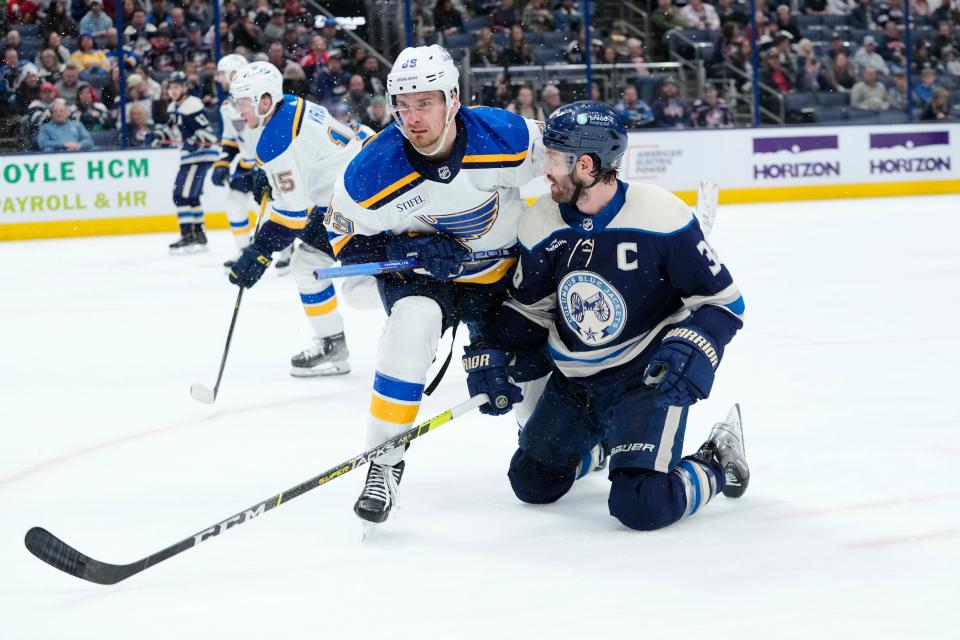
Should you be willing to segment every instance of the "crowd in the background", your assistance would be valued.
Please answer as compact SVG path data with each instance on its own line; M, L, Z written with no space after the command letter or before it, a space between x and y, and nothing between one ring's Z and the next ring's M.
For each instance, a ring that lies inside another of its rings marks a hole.
M314 14L297 0L229 0L223 3L221 25L213 25L211 5L203 0L7 0L2 22L3 58L0 68L0 138L17 139L21 148L54 144L64 136L85 137L70 144L92 144L113 144L119 118L119 63L126 71L126 104L131 146L142 144L150 128L166 119L166 78L172 70L184 70L190 81L189 90L214 111L218 99L213 54L214 28L219 28L223 51L272 62L283 72L286 90L325 105L340 118L357 120L378 130L390 122L384 95L388 67L378 56L351 41L336 20ZM907 63L902 0L759 0L757 15L761 53L760 79L767 95L811 92L848 94L851 108L876 111L905 108ZM589 45L593 62L637 66L637 76L650 76L647 63L670 60L672 51L684 52L676 33L709 42L708 76L718 82L694 96L678 77L657 74L654 89L642 97L639 84L592 88L593 97L611 101L629 127L733 127L733 115L717 86L727 91L749 93L753 59L747 4L741 0L688 1L657 0L649 6L650 43L597 16ZM578 0L429 0L413 4L419 42L440 42L459 60L468 59L472 67L504 67L497 81L479 87L467 101L506 108L529 117L543 119L565 101L586 97L586 88L513 82L506 68L519 65L582 64L588 44ZM924 119L949 118L960 84L957 35L960 16L959 0L909 0L914 30L912 64L915 105ZM124 32L116 33L113 16L118 7L123 13ZM117 56L118 38L123 44L122 62Z

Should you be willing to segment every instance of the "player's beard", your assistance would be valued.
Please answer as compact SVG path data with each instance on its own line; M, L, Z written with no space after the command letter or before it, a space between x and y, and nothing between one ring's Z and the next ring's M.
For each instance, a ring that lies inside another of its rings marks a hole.
M572 203L572 199L576 188L570 176L557 176L549 175L547 178L550 188L551 196L555 203Z

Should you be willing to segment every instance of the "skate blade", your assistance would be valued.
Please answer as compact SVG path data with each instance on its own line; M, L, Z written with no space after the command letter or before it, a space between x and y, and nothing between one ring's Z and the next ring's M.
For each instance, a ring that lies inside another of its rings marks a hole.
M361 543L371 541L375 536L379 524L367 521L361 521L360 527L361 531Z
M344 364L327 368L307 369L292 367L290 373L291 376L299 378L322 377L328 377L348 374L351 370L349 365Z

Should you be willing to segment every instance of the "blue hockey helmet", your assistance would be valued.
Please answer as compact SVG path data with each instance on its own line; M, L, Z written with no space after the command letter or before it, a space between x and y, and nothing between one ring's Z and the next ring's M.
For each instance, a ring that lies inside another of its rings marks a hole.
M543 145L549 150L560 152L567 160L567 172L571 171L574 164L581 155L594 155L599 162L600 173L609 173L618 169L627 147L627 135L625 127L621 119L614 109L608 105L597 101L579 101L562 107L554 112L547 121L543 135Z

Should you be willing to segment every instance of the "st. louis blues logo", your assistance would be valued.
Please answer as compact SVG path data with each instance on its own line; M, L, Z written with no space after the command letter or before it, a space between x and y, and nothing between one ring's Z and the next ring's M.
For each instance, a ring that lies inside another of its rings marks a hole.
M497 192L484 203L474 208L458 213L443 215L417 215L419 220L438 231L463 240L476 240L488 232L495 223L499 210L499 192Z
M563 318L570 329L574 331L583 343L592 346L603 345L615 339L625 326L627 312L623 297L611 284L595 273L583 271L575 271L566 275L560 282L558 297Z

